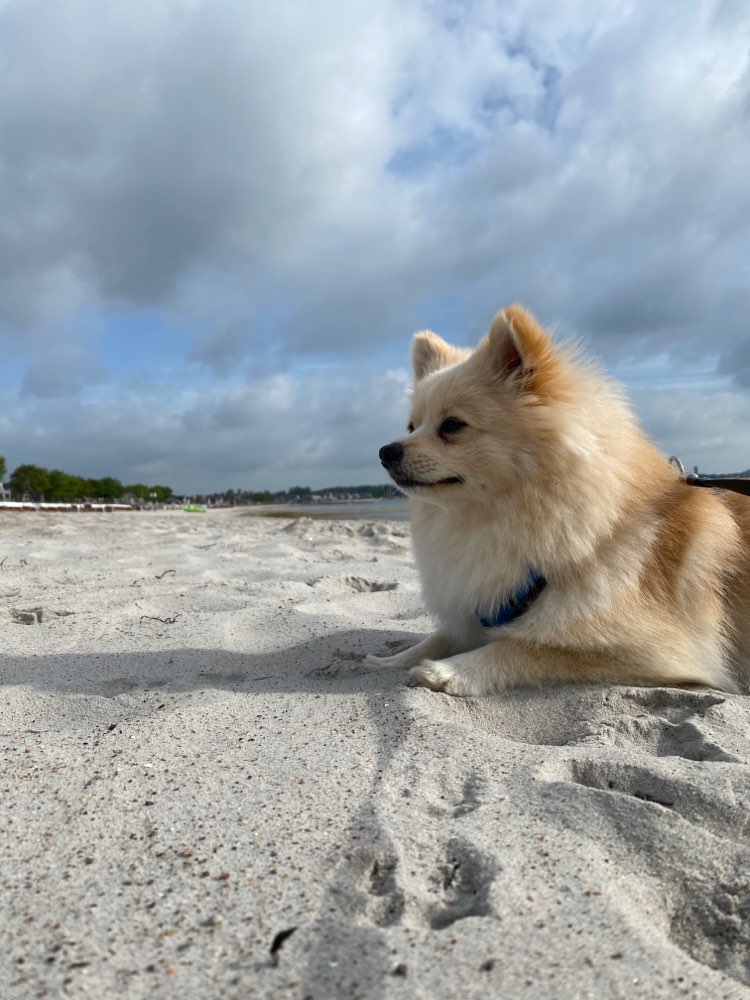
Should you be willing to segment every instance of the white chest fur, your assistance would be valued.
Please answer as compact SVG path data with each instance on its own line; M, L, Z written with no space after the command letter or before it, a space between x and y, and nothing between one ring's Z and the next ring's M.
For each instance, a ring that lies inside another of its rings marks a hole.
M483 520L469 514L441 508L423 501L412 501L412 535L414 551L421 578L424 597L429 610L446 625L464 620L479 609L490 610L517 590L528 577L529 568L503 519L490 517Z

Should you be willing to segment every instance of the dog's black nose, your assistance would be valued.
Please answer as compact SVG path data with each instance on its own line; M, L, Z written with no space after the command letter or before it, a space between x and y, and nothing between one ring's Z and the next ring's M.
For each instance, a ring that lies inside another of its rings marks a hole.
M380 448L379 455L382 465L386 468L393 466L403 458L404 450L403 445L398 442L393 442Z

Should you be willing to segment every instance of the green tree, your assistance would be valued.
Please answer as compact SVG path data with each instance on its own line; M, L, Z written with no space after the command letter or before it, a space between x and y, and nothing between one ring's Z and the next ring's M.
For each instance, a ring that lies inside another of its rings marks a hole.
M153 492L155 495L156 502L166 502L170 500L173 494L171 487L160 485L154 485L149 488L149 497Z
M6 460L4 456L0 455L0 482L3 482L7 473Z
M72 478L74 485L76 499L93 498L96 496L92 481L78 476L73 476Z
M12 493L22 495L26 493L33 495L45 494L49 487L49 474L47 469L31 464L25 464L17 467L11 476L10 481Z
M75 501L83 494L80 488L82 482L79 477L73 476L61 470L56 469L49 471L48 478L49 482L47 491L45 493L47 499L54 502Z
M121 482L113 477L106 477L101 479L91 480L91 486L94 496L103 500L115 500L122 496L124 490Z
M149 497L149 487L141 483L124 486L124 494L131 494L142 500L147 500Z

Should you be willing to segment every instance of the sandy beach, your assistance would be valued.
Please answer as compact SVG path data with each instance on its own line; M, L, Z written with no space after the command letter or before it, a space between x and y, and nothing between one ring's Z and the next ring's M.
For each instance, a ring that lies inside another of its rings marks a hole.
M707 690L567 687L468 701L405 686L403 674L366 670L361 657L412 641L428 631L405 522L260 519L239 509L196 514L169 512L100 514L4 513L0 519L0 612L6 653L3 657L0 992L4 998L368 998L750 998L750 699Z

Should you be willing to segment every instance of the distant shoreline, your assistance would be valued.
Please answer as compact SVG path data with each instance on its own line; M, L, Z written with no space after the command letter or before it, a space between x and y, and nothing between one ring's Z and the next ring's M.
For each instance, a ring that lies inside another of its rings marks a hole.
M254 505L246 508L248 516L288 519L297 519L303 517L333 520L408 520L408 500L400 499L381 501L375 499L325 503L273 504Z

